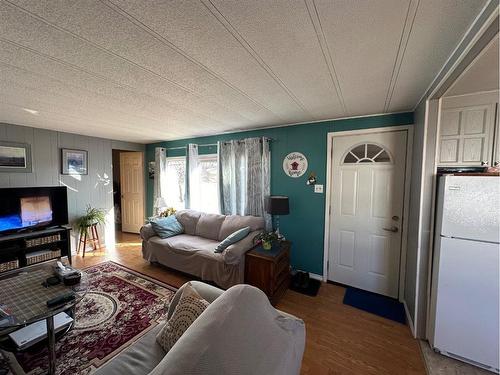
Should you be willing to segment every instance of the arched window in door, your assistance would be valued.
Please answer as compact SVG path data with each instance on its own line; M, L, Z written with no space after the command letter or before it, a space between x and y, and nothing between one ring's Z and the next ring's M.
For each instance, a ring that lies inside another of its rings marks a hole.
M355 146L348 151L343 160L344 164L372 163L391 163L392 161L388 151L387 151L382 147L376 144L370 143L363 143Z

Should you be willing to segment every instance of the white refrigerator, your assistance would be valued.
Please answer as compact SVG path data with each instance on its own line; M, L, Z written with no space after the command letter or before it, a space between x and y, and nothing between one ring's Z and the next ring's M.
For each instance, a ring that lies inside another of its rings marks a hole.
M455 176L440 176L437 201L435 241L432 274L430 315L428 335L431 346L440 353L472 364L499 374L499 339L500 247L500 178L489 176Z

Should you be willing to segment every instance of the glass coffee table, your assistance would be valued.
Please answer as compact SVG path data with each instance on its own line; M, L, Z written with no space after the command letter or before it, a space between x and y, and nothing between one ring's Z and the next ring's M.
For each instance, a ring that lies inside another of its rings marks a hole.
M2 345L6 350L15 351L16 347L12 342L8 344L10 339L6 340L6 335L22 327L42 320L46 321L47 330L48 360L48 375L56 374L56 360L55 343L56 339L54 321L54 316L62 312L69 312L74 319L74 306L84 298L88 288L88 280L85 272L78 270L81 274L81 280L77 285L67 286L62 283L50 286L43 285L48 278L54 276L54 268L57 262L47 262L0 274L0 307L8 316L0 319L0 336L3 336ZM49 300L68 293L74 293L75 299L50 308L45 304ZM69 330L70 326L65 332Z

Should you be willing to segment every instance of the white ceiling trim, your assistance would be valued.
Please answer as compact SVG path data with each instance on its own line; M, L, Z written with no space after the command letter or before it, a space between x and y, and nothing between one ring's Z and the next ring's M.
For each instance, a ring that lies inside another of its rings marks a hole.
M330 78L333 86L341 104L344 114L344 115L348 115L348 111L345 102L342 92L340 81L337 74L330 49L328 45L328 41L321 23L321 19L314 0L304 0L311 22L315 30L318 41L326 64L328 68Z
M420 0L411 0L409 4L398 48L397 53L395 60L387 93L384 108L384 112L389 110L392 98L396 85L404 58L408 43L413 27L417 13L420 2Z
M348 116L336 118L326 119L304 122L291 123L275 125L258 127L253 128L249 129L240 129L217 133L218 134L209 133L195 136L195 138L201 137L218 136L216 135L233 134L242 133L252 131L265 130L279 128L296 126L305 125L312 125L319 124L327 122L333 122L363 118L377 117L382 116L386 116L398 114L410 113L412 111L400 111L396 112L388 112L372 114L352 116ZM181 137L179 138L172 138L167 141L177 141L192 138L190 137ZM403 124L404 126L409 125L407 124ZM151 143L157 143L156 141ZM162 140L157 141L161 142Z
M255 60L267 73L285 92L302 111L313 118L315 117L309 112L305 106L287 86L258 53L252 46L230 22L216 6L209 0L200 0L201 2L207 9L241 45Z
M425 97L432 98L441 87L441 86L457 67L466 55L480 38L481 36L498 16L500 5L497 5L495 10L489 14L488 18L472 38L468 45L463 50L461 54L456 59L454 63L448 70L444 76L441 76L456 54L463 47L462 45L467 38L470 37L470 33L477 27L479 22L493 2L498 2L498 0L488 0L481 10L476 16L442 66L439 71L423 93L411 111L415 111ZM431 92L429 91L433 88Z

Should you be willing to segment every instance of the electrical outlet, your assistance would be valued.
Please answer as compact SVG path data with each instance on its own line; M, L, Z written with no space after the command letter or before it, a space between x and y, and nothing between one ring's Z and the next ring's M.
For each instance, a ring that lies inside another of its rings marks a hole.
M314 192L317 193L323 193L323 185L321 184L317 184L315 185L314 186Z

